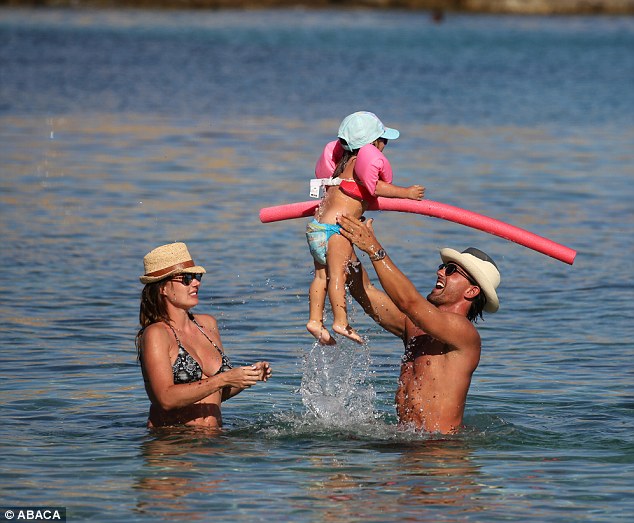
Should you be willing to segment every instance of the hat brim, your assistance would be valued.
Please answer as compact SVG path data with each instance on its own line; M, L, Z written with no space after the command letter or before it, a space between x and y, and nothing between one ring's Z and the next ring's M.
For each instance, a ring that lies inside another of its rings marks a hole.
M385 139L392 140L399 138L400 134L401 133L397 130L392 128L385 127L385 131L383 133L380 137Z
M484 274L478 266L473 255L466 253L462 253L450 248L444 248L440 250L441 259L445 263L450 262L454 262L461 266L477 283L486 298L486 303L483 311L494 313L499 309L499 299L495 289L489 281L488 277Z
M142 276L138 279L144 284L154 283L159 281L164 280L172 276L179 274L187 273L196 274L206 274L205 268L201 266L194 266L192 267L175 269L174 271L158 277Z

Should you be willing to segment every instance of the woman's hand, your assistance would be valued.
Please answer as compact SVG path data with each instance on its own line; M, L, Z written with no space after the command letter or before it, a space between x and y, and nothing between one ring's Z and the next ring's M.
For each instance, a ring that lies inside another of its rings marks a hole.
M259 381L267 381L272 373L269 363L262 361L249 366L239 367L221 374L228 383L223 389L222 396L222 401L225 401L241 392L241 391L254 385Z
M262 369L253 364L248 366L237 367L221 374L225 380L228 387L234 387L242 390L250 387L254 385L259 381L261 381Z
M265 361L261 361L251 365L260 371L260 375L259 380L265 382L269 379L272 374L272 371L269 363Z

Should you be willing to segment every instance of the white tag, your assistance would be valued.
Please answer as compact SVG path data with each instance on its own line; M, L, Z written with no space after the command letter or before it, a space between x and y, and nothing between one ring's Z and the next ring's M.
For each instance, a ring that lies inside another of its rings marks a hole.
M321 179L310 179L310 197L315 198L322 198L324 194L323 186L335 186L341 183L341 178L325 178Z
M310 193L309 193L311 198L321 198L322 188L323 187L321 179L311 179L310 182Z

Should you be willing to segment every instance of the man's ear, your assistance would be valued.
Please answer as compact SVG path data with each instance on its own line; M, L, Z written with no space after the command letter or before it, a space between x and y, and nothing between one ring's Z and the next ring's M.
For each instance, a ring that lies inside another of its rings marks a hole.
M476 285L472 285L467 289L466 290L464 295L467 300L474 300L481 292L481 288Z

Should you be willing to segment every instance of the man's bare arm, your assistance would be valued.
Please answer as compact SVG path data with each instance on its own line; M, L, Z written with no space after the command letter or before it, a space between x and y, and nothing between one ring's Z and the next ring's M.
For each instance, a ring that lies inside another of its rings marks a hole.
M369 255L371 260L385 254L378 260L373 260L373 264L380 282L387 295L400 311L404 314L417 326L436 339L454 347L479 346L480 342L479 335L471 323L464 317L458 314L441 310L427 300L418 292L413 284L400 270L386 253L382 252L382 248L373 231L371 218L364 223L344 215L338 218L338 222L342 226L341 234Z
M356 270L352 270L348 280L350 293L353 297L363 308L365 313L384 329L398 337L403 338L405 334L405 323L406 317L391 300L387 294L378 289L372 284L364 267L359 263Z

